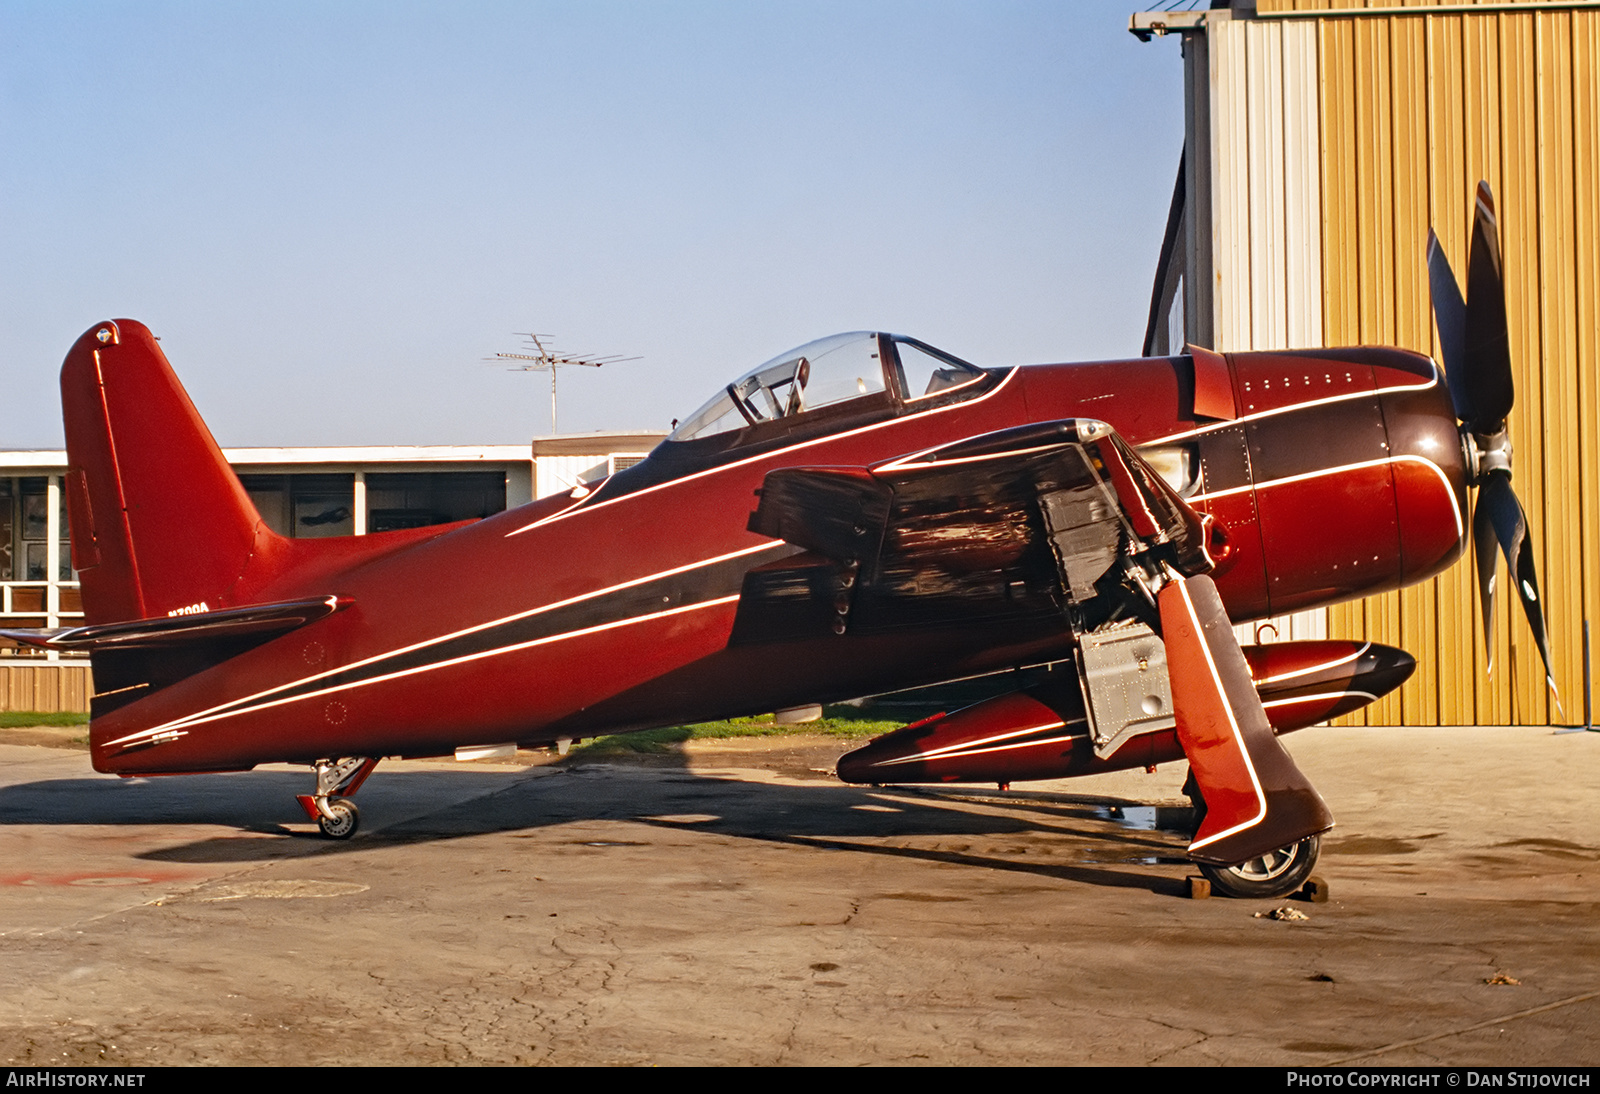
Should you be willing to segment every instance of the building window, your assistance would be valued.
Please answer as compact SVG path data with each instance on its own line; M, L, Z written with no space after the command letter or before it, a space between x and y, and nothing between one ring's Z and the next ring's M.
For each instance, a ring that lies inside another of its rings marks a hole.
M238 477L266 525L277 534L292 538L319 538L354 535L354 474L246 474Z
M14 526L15 492L13 480L9 478L0 478L0 581L9 581L14 579Z
M13 567L18 560L21 564L21 580L32 581L53 580L48 572L49 539L48 480L43 477L27 477L19 480L20 489L19 508L20 522L19 557L12 555ZM58 514L59 560L54 581L71 581L70 541L63 491L58 491Z
M498 472L369 473L365 476L368 511L367 529L373 533L483 518L506 509L506 474Z
M364 477L366 501L366 531L376 533L486 517L506 509L506 473L496 472L466 472L365 473ZM356 480L353 474L292 474L241 474L240 480L266 525L277 534L293 538L318 538L355 535Z

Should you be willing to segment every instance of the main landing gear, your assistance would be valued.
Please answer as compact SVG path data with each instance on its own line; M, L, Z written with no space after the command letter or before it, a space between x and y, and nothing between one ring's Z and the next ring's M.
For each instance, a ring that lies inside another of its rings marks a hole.
M323 835L330 839L349 839L359 828L359 812L351 798L377 765L378 758L356 757L318 760L313 766L317 777L317 792L313 795L298 795L297 799L311 820L315 821Z
M1218 893L1238 898L1272 899L1287 896L1303 888L1316 864L1320 849L1320 836L1312 835L1296 843L1242 863L1229 866L1218 866L1201 863L1196 864Z
M1320 835L1312 835L1295 843L1242 863L1222 866L1196 862L1195 864L1217 892L1226 896L1245 899L1274 899L1291 895L1305 887L1317 862L1320 851ZM1193 822L1196 830L1206 815L1207 806L1191 770L1182 791L1190 800L1193 810Z

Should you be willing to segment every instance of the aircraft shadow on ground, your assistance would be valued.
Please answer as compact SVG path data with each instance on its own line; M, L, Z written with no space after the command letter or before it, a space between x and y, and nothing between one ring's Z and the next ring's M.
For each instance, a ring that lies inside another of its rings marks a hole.
M1138 804L1105 798L1026 793L999 795L974 787L874 788L832 783L770 783L696 772L670 761L647 768L582 763L536 775L483 770L377 771L358 796L366 829L347 842L325 841L308 825L293 798L310 790L308 774L277 771L128 780L58 779L0 787L0 825L214 825L235 828L238 834L203 838L139 854L143 860L198 863L254 862L340 854L383 847L611 821L857 854L870 854L1032 874L1094 885L1177 893L1183 888L1182 878L1148 871L1149 864L1182 862L1184 839L1173 832L1125 828L1107 817L1109 807ZM985 853L979 846L940 846L960 837L1053 841L1082 850L1081 856Z

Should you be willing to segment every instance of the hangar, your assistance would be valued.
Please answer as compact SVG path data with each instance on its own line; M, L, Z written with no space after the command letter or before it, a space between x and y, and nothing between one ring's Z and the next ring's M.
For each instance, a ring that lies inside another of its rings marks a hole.
M1600 9L1594 0L1451 3L1339 0L1260 0L1217 4L1209 10L1149 11L1133 15L1130 30L1144 39L1180 38L1185 79L1185 145L1152 299L1143 352L1162 356L1190 342L1224 351L1374 344L1398 345L1438 357L1424 257L1430 224L1459 272L1465 268L1476 181L1488 180L1499 206L1517 401L1510 424L1517 483L1535 542L1563 715L1547 693L1537 651L1521 617L1503 596L1486 648L1471 560L1420 586L1276 622L1282 635L1369 639L1412 651L1419 667L1408 685L1347 720L1378 725L1550 724L1582 717L1584 620L1600 618L1600 152Z

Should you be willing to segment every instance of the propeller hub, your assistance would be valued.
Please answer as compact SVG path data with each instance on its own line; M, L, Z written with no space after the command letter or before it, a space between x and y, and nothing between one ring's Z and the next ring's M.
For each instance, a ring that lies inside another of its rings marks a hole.
M1501 471L1510 477L1513 451L1508 431L1502 422L1502 427L1496 432L1491 433L1462 431L1464 449L1467 462L1467 469L1473 485L1481 485L1492 472Z

